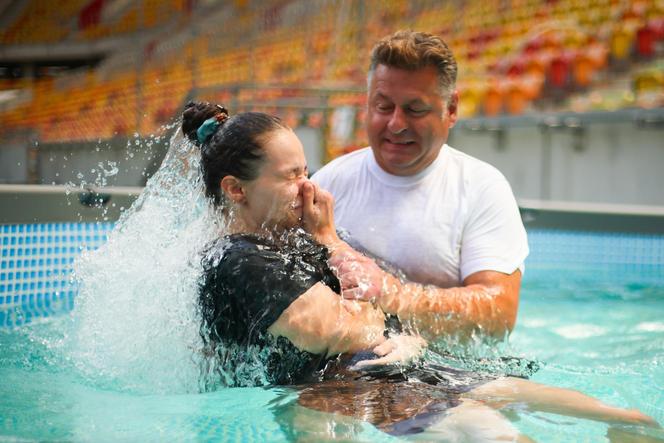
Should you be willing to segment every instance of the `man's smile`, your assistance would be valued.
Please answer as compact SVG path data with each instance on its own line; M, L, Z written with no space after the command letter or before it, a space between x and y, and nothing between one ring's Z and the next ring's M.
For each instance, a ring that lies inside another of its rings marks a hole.
M387 138L383 140L389 144L399 146L409 146L415 144L415 142L411 140L402 140Z

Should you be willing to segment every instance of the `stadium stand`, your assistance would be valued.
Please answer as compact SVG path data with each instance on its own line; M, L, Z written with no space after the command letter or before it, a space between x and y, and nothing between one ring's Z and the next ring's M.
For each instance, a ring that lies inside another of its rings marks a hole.
M662 67L664 35L664 6L656 0L617 1L613 0L499 0L457 3L429 1L409 2L402 0L356 2L321 0L265 1L239 0L232 2L173 0L163 1L81 0L58 3L35 0L24 2L22 14L0 33L2 45L63 44L72 41L99 41L124 35L117 48L98 65L55 77L2 79L0 91L21 91L21 96L0 104L0 134L18 130L31 130L41 142L63 142L156 133L175 116L188 98L199 97L222 99L235 108L272 110L296 125L330 125L334 110L345 105L355 109L354 143L361 145L365 75L368 54L374 40L399 28L414 28L438 34L447 40L459 63L459 88L461 117L519 115L535 110L575 109L580 111L638 106L650 108L664 106ZM330 156L347 149L337 145L326 130Z
M171 21L186 19L188 13L191 9L192 2L185 0L144 0L136 2L125 0L69 0L65 2L51 2L40 0L23 1L22 13L8 28L0 32L0 41L4 44L18 44L51 43L67 40L92 40L122 34L133 33L141 30L159 27Z

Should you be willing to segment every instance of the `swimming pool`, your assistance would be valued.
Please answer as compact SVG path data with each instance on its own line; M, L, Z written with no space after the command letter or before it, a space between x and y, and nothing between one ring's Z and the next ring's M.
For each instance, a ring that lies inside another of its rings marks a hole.
M67 313L76 303L75 288L68 280L67 265L81 248L94 248L102 244L113 224L80 224L2 225L2 263L0 283L0 375L0 440L147 441L173 440L288 441L303 437L318 441L324 437L360 441L393 441L397 439L353 420L303 410L295 406L296 397L289 389L236 388L201 394L178 387L169 392L169 382L155 385L155 389L139 388L155 382L144 378L108 377L114 367L100 363L93 372L80 363L60 347L71 327L71 315ZM518 322L505 353L540 360L543 368L533 376L536 381L580 390L615 405L638 409L664 423L664 235L599 233L532 229L528 231L531 251L525 274ZM604 441L607 425L548 414L521 412L515 426L538 441ZM160 354L147 349L132 349L159 359ZM652 435L663 438L661 431L653 431ZM184 370L179 376L192 376Z

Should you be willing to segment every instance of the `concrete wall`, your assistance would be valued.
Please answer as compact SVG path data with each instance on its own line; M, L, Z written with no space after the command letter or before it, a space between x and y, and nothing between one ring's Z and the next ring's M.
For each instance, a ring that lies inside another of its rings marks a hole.
M615 123L597 123L586 125L584 129L539 127L535 126L510 128L502 131L472 130L466 127L453 128L449 144L460 150L490 163L503 172L511 184L517 198L562 201L664 206L664 127L644 127L631 122Z
M469 124L460 124L452 130L449 143L456 148L492 164L505 174L518 198L550 201L664 206L664 125L643 126L628 120L612 123L603 122L584 124L583 130L567 127L550 127L534 123L504 126L503 130L473 130ZM100 186L100 162L106 171L114 164L119 172L106 178L104 186L142 186L149 175L156 170L166 150L164 141L148 145L146 140L127 139L103 142L60 145L41 145L37 146L36 183L49 184L81 183L82 180ZM10 142L0 145L0 183L25 183L29 180L27 151L29 143ZM299 127L296 131L302 140L311 171L317 170L322 161L322 139L319 130Z
M5 142L0 145L0 184L20 184L28 182L28 151L27 142L12 141L10 142Z
M157 170L166 151L166 144L164 138L158 140L133 138L127 139L117 139L105 141L58 144L43 144L26 141L0 141L0 184L24 184L28 183L54 185L90 183L99 186L143 186L151 175ZM29 164L30 159L29 152L31 148L34 155L33 165ZM34 177L29 176L30 165L34 168Z
M301 141L304 149L307 160L309 171L313 173L314 172L322 167L324 161L323 138L320 130L307 127L301 127L294 130Z

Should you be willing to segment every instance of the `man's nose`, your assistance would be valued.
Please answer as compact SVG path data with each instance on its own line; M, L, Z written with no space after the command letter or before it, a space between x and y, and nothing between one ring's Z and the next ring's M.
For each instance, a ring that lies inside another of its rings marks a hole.
M387 127L390 132L394 134L399 134L407 129L407 124L406 117L402 109L395 107L390 117Z

